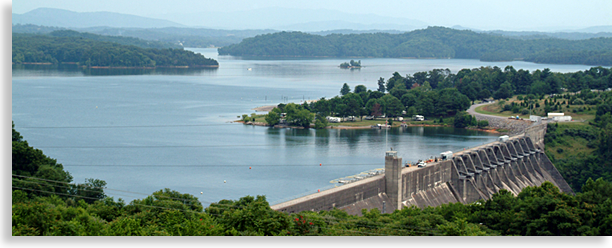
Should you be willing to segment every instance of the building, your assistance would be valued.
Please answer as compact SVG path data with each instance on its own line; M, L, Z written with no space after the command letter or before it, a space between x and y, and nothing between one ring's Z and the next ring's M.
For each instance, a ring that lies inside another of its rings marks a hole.
M564 113L548 113L547 117L553 121L557 121L555 122L562 121L572 121L572 117L570 116L565 116Z

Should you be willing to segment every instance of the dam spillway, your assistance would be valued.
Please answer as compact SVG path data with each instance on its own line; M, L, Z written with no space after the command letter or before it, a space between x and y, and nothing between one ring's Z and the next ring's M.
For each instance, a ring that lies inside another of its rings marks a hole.
M381 212L390 213L397 209L413 206L421 208L455 202L466 203L489 199L499 190L504 189L516 195L524 188L530 186L538 186L547 180L557 186L562 192L573 194L572 190L545 154L543 140L547 125L540 123L527 128L523 133L514 136L505 141L497 141L454 153L451 159L433 162L424 167L403 167L402 158L397 157L397 151L387 151L385 158L385 174L376 176L271 206L274 210L290 213L295 213L307 210L311 211L330 210L334 208L342 209L351 214L360 215L362 209L378 208Z

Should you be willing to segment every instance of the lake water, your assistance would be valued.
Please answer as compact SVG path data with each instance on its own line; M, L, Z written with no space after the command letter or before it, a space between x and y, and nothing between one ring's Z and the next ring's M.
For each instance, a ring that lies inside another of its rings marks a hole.
M416 127L407 129L375 130L302 130L247 126L231 122L239 115L253 113L253 107L277 104L285 99L294 102L338 95L343 82L353 87L359 83L375 90L379 77L389 78L396 70L403 75L439 68L450 68L455 74L459 69L486 66L512 67L531 70L549 68L553 71L568 72L589 69L583 65L546 65L523 62L484 62L473 60L360 59L365 67L360 70L342 70L337 65L350 59L242 59L229 56L217 56L215 49L190 49L219 60L219 69L112 70L85 70L72 66L12 66L12 117L17 129L31 145L63 164L79 184L89 177L107 181L106 194L129 201L146 196L159 189L167 188L194 195L206 205L224 199L237 199L246 195L265 195L272 204L332 187L331 180L378 168L384 168L384 153L392 146L405 161L417 161L450 150L455 151L493 141L496 135L461 129Z

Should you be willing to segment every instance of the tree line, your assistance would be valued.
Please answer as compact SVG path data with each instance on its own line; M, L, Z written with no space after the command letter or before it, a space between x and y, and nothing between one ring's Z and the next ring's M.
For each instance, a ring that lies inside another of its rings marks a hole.
M511 65L502 69L498 67L483 67L472 69L463 69L455 74L448 69L436 69L426 72L420 72L404 76L396 71L389 79L379 78L377 89L369 89L364 85L357 85L352 89L347 83L343 84L338 96L329 99L321 98L315 102L300 104L290 104L295 108L308 111L313 115L300 115L309 121L302 121L300 126L308 127L314 121L316 127L323 128L328 125L323 119L327 116L347 117L380 116L392 117L403 116L411 117L416 114L423 115L429 118L452 117L460 113L455 126L459 127L472 126L487 126L484 122L479 124L470 116L464 113L474 101L491 98L498 99L506 99L518 95L525 95L529 98L541 98L549 94L560 94L565 91L574 92L584 91L584 99L581 95L575 96L565 95L568 99L568 104L578 104L591 103L595 105L601 102L601 98L595 97L590 93L590 89L604 90L612 87L612 69L601 67L594 67L587 70L569 73L562 73L552 72L548 69L532 71L520 69L516 70ZM284 113L283 104L268 114L267 124L274 125L280 122L280 114ZM524 105L508 106L510 109L516 107L518 113L527 108L528 104L526 99ZM552 111L555 105L547 106L547 111ZM321 121L317 126L316 119Z
M187 66L191 67L218 66L218 62L214 59L206 58L200 54L180 49L167 49L141 48L133 45L128 46L110 42L93 40L77 36L53 37L55 36L24 34L13 33L12 40L12 62L17 64L22 63L49 63L53 64L66 63L75 63L82 66L93 67L91 66L114 67L164 67Z
M316 57L381 57L400 58L404 57L419 58L446 58L479 59L486 61L503 61L522 60L539 63L584 64L591 65L612 65L612 38L593 38L585 40L567 40L554 38L521 40L495 35L464 30L458 30L441 27L427 27L429 28L400 34L378 33L352 34L331 34L323 36L298 32L281 32L266 34L244 39L240 43L227 46L219 49L219 55L250 56ZM589 55L582 58L575 55Z

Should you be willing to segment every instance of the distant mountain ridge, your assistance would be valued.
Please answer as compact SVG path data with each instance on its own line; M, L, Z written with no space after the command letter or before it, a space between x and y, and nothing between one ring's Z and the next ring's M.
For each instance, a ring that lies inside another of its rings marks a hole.
M61 9L49 8L40 8L21 14L12 13L12 24L29 24L73 28L80 28L100 26L117 27L159 28L164 27L184 27L185 25L165 20L143 17L134 15L122 14L111 12L75 12Z
M383 57L406 58L448 58L479 59L485 61L503 61L522 60L541 63L601 65L612 65L612 38L594 38L583 40L570 40L550 38L544 39L516 39L503 36L464 30L459 30L442 27L427 27L429 28L400 34L378 33L352 34L331 34L324 36L316 35L300 32L282 32L257 36L245 39L240 43L218 49L220 55L279 57Z
M245 11L229 11L225 12L213 11L205 11L193 13L174 13L154 15L152 17L170 20L182 23L188 23L194 26L218 29L275 29L280 31L285 30L309 32L316 31L338 29L396 29L400 28L404 31L427 27L427 23L417 20L406 18L400 18L384 16L372 14L360 14L346 13L341 11L325 9L304 9L282 8L264 8Z

